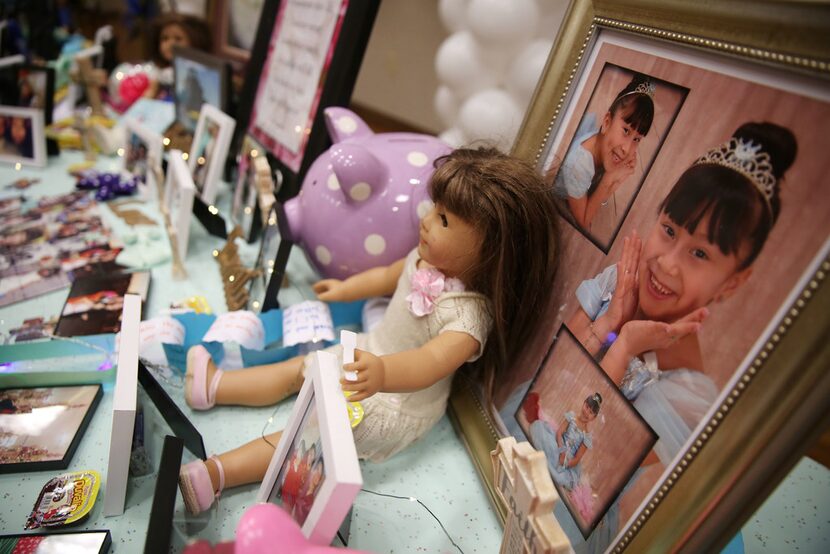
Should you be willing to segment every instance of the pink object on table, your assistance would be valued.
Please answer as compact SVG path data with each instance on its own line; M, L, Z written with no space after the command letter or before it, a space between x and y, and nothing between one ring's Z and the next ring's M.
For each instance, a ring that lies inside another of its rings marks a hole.
M452 151L449 146L434 136L414 133L389 133L375 134L362 119L348 109L331 106L325 110L325 119L333 146L314 161L306 175L299 195L285 203L285 209L292 240L302 247L310 263L322 276L341 279L370 268L391 263L404 257L418 242L420 219L432 208L427 188L435 159Z

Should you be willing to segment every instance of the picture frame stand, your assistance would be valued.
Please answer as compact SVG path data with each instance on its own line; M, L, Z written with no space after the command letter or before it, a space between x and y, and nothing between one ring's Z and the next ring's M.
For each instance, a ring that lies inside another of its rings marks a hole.
M249 297L248 283L261 274L260 270L247 268L242 262L239 255L238 248L235 243L236 239L244 238L242 229L237 225L230 234L224 247L214 255L219 265L227 307L229 311L234 311L247 308Z
M507 517L500 554L521 554L528 553L563 554L572 551L570 542L553 515L553 507L559 499L548 470L545 453L536 450L527 442L517 443L514 437L508 436L498 441L496 449L491 453L497 496L507 509Z

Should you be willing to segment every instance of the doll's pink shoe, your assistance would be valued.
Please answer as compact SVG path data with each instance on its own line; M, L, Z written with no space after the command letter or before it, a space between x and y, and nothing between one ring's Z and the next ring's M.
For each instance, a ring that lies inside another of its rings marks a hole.
M185 400L190 407L196 410L206 410L214 407L217 388L224 372L217 368L208 387L207 381L208 367L211 360L209 352L201 345L197 345L190 348L187 354L187 364L185 380Z
M200 459L180 467L179 486L182 493L186 508L190 513L195 515L207 510L220 495L224 487L224 472L222 464L216 456L210 456L217 468L219 477L219 485L218 490L214 491L208 470L205 462Z

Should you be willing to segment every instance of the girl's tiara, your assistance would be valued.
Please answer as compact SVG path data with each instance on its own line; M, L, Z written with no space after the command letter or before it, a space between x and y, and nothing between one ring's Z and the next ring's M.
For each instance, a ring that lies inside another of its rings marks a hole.
M619 96L621 98L633 94L642 94L648 96L653 102L655 94L656 88L655 84L650 81L645 81L638 84L635 89Z
M762 145L749 140L733 137L727 142L709 151L692 165L707 164L714 164L724 166L737 172L749 179L762 195L771 214L772 212L772 199L777 180L773 173L773 167L769 154L762 151Z

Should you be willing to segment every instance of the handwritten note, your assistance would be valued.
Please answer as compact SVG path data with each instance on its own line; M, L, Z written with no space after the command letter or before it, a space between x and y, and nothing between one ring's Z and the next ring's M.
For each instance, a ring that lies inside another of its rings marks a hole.
M262 322L257 315L249 311L235 311L219 315L202 338L202 342L234 342L248 349L259 350L264 349L265 332Z
M184 343L185 329L181 323L170 317L154 317L139 324L139 353L140 357L158 365L167 365L167 359L162 344L171 344L180 345Z
M330 310L325 303L317 301L306 301L286 308L283 313L283 342L285 346L292 346L298 344L310 342L317 342L323 340L334 341L334 328Z
M319 89L324 76L329 52L341 14L343 0L292 0L283 2L276 27L272 35L272 45L264 76L260 84L254 118L254 126L292 152L298 154L309 130L319 96Z

